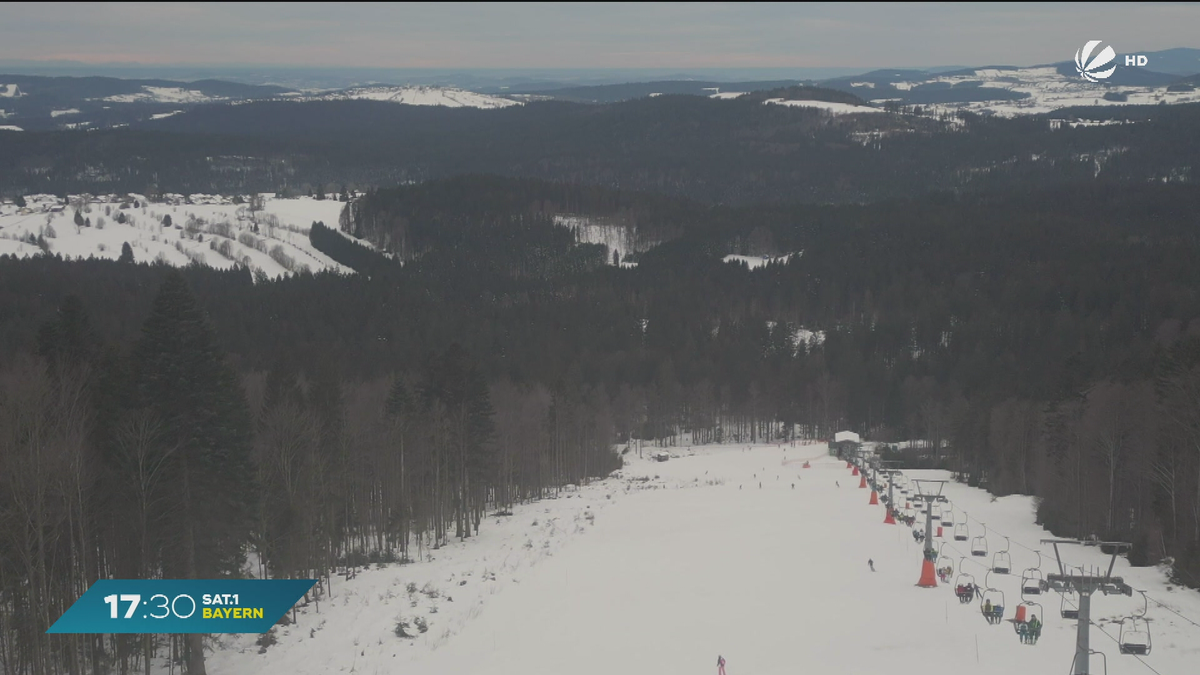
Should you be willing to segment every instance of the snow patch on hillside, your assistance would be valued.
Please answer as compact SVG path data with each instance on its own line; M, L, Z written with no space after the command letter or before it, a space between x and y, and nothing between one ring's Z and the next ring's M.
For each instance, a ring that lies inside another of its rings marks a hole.
M788 262L793 256L798 257L802 256L803 252L795 252L780 256L759 256L727 255L722 260L727 263L735 262L744 263L752 270L770 264L778 264Z
M0 125L0 131L14 131L18 132L23 131L23 128L13 125Z
M612 264L612 251L618 251L619 260L623 261L626 255L639 252L637 227L613 222L601 217L570 215L558 215L553 219L556 224L575 231L579 243L596 244L604 244L607 248L606 264Z
M326 93L313 98L320 100L360 100L383 101L407 105L434 106L461 108L465 107L487 109L496 109L519 105L523 103L506 98L473 92L461 89L425 86L367 86Z
M902 90L910 90L925 84L940 84L953 86L976 85L983 88L999 89L1029 95L1019 100L988 101L942 104L919 104L932 114L952 113L959 110L993 114L1006 117L1047 113L1064 107L1167 104L1200 102L1200 90L1186 91L1168 91L1167 85L1155 86L1132 86L1089 83L1081 78L1061 74L1052 66L1009 69L977 69L959 74L934 77L922 83L904 82L892 82L890 86ZM1106 93L1121 94L1128 100L1122 101L1110 101L1103 98ZM885 99L873 99L874 103Z
M817 108L835 114L878 113L885 113L886 111L878 108L835 102L811 100L787 100L779 98L765 100L763 104L772 104L799 107Z
M66 115L80 114L81 113L80 109L72 108L71 109L55 110L50 111L50 116L54 118Z
M191 90L178 87L159 87L144 85L142 92L109 96L102 99L103 101L121 103L153 102L170 103L205 103L228 100L226 98L209 96L198 90Z
M38 254L43 244L49 253L71 258L119 258L124 243L130 243L136 262L160 261L177 267L194 262L218 269L244 267L272 278L308 271L328 270L344 273L353 272L312 247L307 233L315 220L335 228L344 203L332 200L264 198L264 210L254 212L226 197L211 195L165 195L162 202L149 203L142 195L74 196L63 202L51 195L27 195L27 206L21 209L10 203L0 204L0 253L24 257ZM85 226L77 226L74 221L76 209L85 220ZM163 224L168 215L171 224Z
M0 84L0 97L9 98L16 98L25 95L20 90L18 86L14 84Z

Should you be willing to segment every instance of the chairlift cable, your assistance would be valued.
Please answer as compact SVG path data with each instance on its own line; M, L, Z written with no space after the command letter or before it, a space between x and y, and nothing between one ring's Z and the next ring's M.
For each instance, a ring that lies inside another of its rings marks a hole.
M1154 602L1161 608L1162 608L1184 620L1196 627L1200 627L1200 623L1199 623L1176 611L1167 605L1143 593L1149 600Z

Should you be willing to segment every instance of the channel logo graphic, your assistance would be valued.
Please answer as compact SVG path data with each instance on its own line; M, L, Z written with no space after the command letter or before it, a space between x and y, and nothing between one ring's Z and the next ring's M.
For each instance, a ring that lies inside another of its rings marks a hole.
M1091 40L1086 43L1083 48L1077 51L1075 57L1075 63L1077 71L1084 79L1090 82L1099 82L1109 77L1115 72L1116 66L1114 62L1116 54L1112 46L1105 46L1103 50L1093 56L1093 51L1101 44L1101 40Z

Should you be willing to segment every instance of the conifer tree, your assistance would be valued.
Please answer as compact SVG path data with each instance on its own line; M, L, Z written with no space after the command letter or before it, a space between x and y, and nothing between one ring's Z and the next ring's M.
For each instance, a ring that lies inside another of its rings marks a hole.
M164 280L132 357L137 404L163 422L164 445L174 449L164 467L167 499L159 533L163 546L162 568L167 577L208 578L235 574L242 561L242 545L249 537L255 492L250 457L252 430L246 401L234 371L226 363L203 312L181 275L172 269ZM205 673L201 635L188 638L188 672L194 675Z

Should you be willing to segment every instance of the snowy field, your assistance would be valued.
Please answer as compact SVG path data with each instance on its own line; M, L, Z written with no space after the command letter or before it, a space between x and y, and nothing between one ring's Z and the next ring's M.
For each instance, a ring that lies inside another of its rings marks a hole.
M1052 592L1041 596L1046 627L1037 646L1021 645L1011 623L986 624L976 604L960 605L948 583L931 590L916 587L922 556L907 527L883 524L883 506L868 506L869 491L821 446L715 446L671 449L672 459L660 463L627 455L626 467L612 477L515 510L512 517L490 517L480 537L435 551L432 560L362 571L351 580L335 579L332 598L301 610L297 624L277 628L279 642L260 654L253 635L227 636L209 659L209 672L237 675L347 673L611 675L616 672L673 675L712 674L718 653L726 658L728 675L788 675L806 673L958 675L1068 672L1074 649L1075 623L1058 618L1059 598ZM1098 596L1093 603L1092 647L1108 655L1108 674L1192 675L1200 671L1200 593L1172 588L1155 568L1131 569L1122 559L1116 569L1135 588L1170 606L1179 616L1151 603L1154 651L1142 660L1117 654L1114 619L1141 607L1140 599ZM1017 496L996 500L979 490L948 483L945 492L961 518L996 551L1011 537L1012 575L992 578L992 586L1007 593L1007 617L1018 603L1021 570L1038 562L1030 549L1049 534L1033 524L1031 499ZM962 543L947 534L946 554L958 550L981 586L985 577ZM1096 548L1070 547L1070 564L1106 563ZM398 620L407 622L415 638L399 638L392 632ZM1051 572L1052 559L1042 556L1042 571Z
M909 90L920 84L939 83L955 86L976 83L980 86L1027 94L1027 99L924 105L932 113L952 113L958 110L990 113L1005 117L1047 113L1064 107L1083 106L1143 105L1188 103L1200 101L1200 89L1189 91L1168 91L1166 86L1121 86L1092 84L1078 77L1061 75L1051 66L1014 69L979 69L963 74L934 77L920 83L904 82L889 83L897 89ZM1103 95L1108 92L1124 94L1128 100L1123 102L1104 100Z
M26 196L27 208L21 209L12 203L0 204L0 255L32 256L41 253L39 246L28 239L41 236L52 254L73 258L119 258L124 243L129 242L136 262L160 261L182 267L194 262L225 270L239 264L274 279L307 269L351 272L310 245L308 231L315 220L335 229L344 204L336 200L317 200L309 198L279 199L265 195L262 211L251 213L245 205L233 204L228 198L206 195L192 195L186 204L181 196L169 203L148 203L140 195L72 198L65 204L51 195ZM73 223L76 208L92 225L81 227ZM167 215L171 224L163 225Z
M833 114L878 113L887 112L879 108L835 102L812 100L787 100L779 98L765 100L763 104L770 104L799 107L817 108Z
M296 100L369 100L390 102L407 105L452 107L456 108L465 107L487 109L498 109L522 104L507 98L473 92L456 88L423 86L396 86L380 85L378 86L362 87L326 93L310 97L302 97Z

